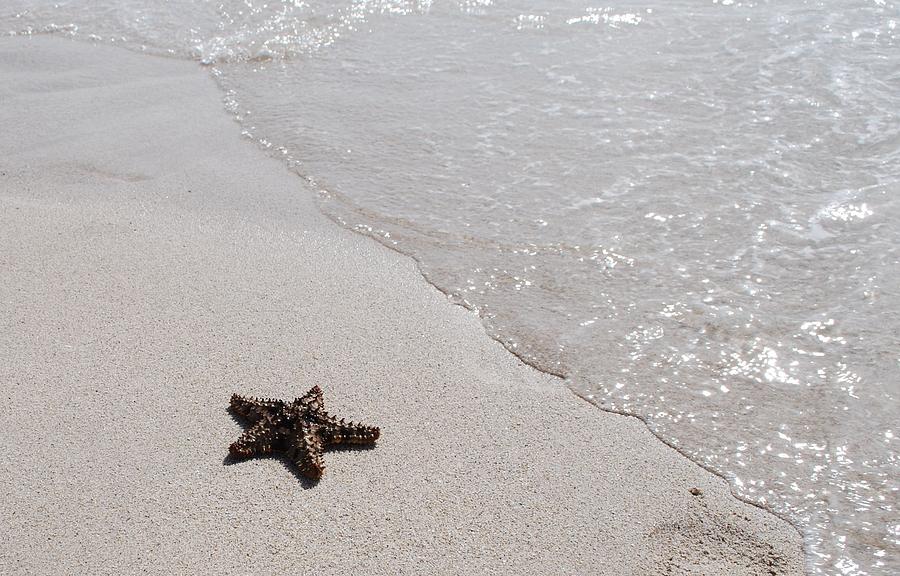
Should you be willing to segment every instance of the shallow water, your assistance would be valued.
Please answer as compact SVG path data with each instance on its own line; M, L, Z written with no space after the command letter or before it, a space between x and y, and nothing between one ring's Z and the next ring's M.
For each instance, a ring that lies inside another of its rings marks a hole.
M889 1L751 2L670 0L609 5L573 1L355 2L176 2L18 2L0 10L0 29L22 33L56 32L209 63L246 135L280 155L321 190L322 209L339 221L417 258L426 277L458 302L479 311L489 332L524 360L564 377L575 392L605 408L639 415L662 438L729 479L736 494L784 514L805 532L810 573L887 575L900 572L899 457L900 377L900 9Z

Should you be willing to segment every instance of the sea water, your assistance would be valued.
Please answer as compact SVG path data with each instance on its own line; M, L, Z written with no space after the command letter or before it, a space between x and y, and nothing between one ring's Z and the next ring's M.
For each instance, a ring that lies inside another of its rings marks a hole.
M797 525L804 535L810 574L900 574L900 465L897 453L900 422L900 8L888 0L811 1L645 0L617 3L567 0L355 1L12 1L0 6L1 30L13 34L53 33L202 62L216 78L243 133L285 160L320 193L321 207L331 218L414 257L426 278L456 302L479 312L488 332L524 361L563 378L575 393L602 408L638 416L664 441L729 480L736 496L768 507Z

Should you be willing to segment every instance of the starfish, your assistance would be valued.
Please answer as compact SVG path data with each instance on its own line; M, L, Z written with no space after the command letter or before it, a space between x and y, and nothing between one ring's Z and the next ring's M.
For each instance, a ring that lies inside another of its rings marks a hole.
M302 474L311 480L318 480L324 472L323 452L325 448L338 445L374 444L380 434L380 428L339 420L325 412L322 391L315 385L309 392L291 402L272 399L261 399L249 398L233 394L230 401L230 409L251 425L229 449L230 455L240 459L282 451L297 467Z

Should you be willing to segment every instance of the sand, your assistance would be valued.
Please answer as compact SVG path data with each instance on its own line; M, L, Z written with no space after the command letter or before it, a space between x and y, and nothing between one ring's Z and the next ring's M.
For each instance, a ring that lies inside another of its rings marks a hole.
M278 161L244 138L221 104L222 94L200 65L51 37L0 39L0 427L5 455L0 462L0 563L9 574L366 574L800 574L803 566L800 534L786 522L732 497L726 483L662 444L637 419L605 413L577 398L559 380L524 365L486 335L476 315L454 305L424 281L411 260L335 225L317 211L312 191ZM231 393L283 397L298 396L318 383L332 412L382 427L382 438L373 450L327 452L325 477L316 485L303 483L277 458L227 463L227 448L243 429L225 410Z

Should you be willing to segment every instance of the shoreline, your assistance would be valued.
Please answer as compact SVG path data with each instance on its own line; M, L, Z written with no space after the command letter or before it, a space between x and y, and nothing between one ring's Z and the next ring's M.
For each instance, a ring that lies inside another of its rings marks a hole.
M734 490L726 474L705 463L694 458L680 446L654 431L646 418L638 414L595 403L586 397L575 388L566 384L567 377L564 373L541 367L485 330L486 335L498 344L508 353L513 356L521 363L542 374L558 381L559 385L565 386L574 396L590 406L609 414L638 420L658 441L707 472L719 478L729 486L732 497L741 502L759 509L774 516L790 525L803 540L804 535L802 530L788 514L780 513L766 503L754 501L743 497ZM323 215L340 227L356 232L365 238L370 239L403 257L413 260L420 275L427 284L445 296L450 304L461 308L481 318L476 309L468 307L465 303L453 301L453 295L431 281L422 270L419 260L413 255L405 252L395 245L384 241L381 236L347 226L323 211ZM804 558L807 553L804 545Z
M209 573L313 569L331 573L622 573L800 574L803 566L800 535L786 522L733 496L727 483L661 442L636 418L622 418L580 400L556 379L527 366L486 334L477 316L452 303L421 276L413 260L334 223L318 211L311 190L279 162L245 140L222 109L216 84L197 64L50 37L0 39L4 136L0 136L0 255L1 347L10 353L0 364L7 399L0 421L11 450L0 471L8 493L0 512L9 533L0 547L0 559L20 573L114 572ZM225 411L231 393L285 398L299 395L318 383L335 414L381 427L382 437L374 450L326 452L324 479L308 489L275 458L224 465L227 447L243 429Z

